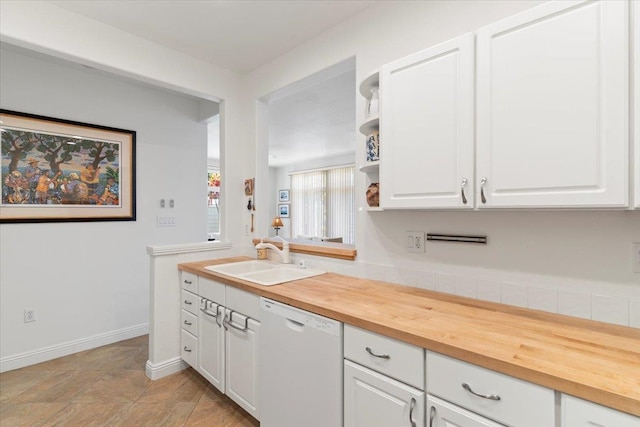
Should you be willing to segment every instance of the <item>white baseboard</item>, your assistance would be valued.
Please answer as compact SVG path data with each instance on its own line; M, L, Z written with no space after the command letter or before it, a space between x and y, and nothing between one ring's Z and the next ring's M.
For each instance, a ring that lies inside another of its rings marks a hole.
M156 380L175 373L184 370L190 366L179 357L162 362L158 364L153 364L149 361L147 361L145 367L146 376L152 380Z
M149 324L145 323L140 325L76 340L39 349L5 357L0 360L0 372L13 370L54 359L71 354L95 348L144 335L149 334Z

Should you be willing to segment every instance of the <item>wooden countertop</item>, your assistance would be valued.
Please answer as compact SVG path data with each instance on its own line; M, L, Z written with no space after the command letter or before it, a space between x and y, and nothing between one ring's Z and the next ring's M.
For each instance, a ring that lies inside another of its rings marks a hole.
M247 256L181 264L177 268L306 310L397 339L465 361L625 412L640 416L640 329L626 327L444 294L410 287L330 273L302 280L267 287L217 274L204 269L208 265L248 260Z

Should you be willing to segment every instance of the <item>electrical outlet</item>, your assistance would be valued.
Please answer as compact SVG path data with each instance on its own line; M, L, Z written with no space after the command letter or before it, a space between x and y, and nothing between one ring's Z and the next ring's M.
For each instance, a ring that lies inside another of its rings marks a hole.
M636 242L632 243L632 271L635 273L640 273L640 242Z
M36 317L36 313L35 309L29 308L24 310L24 322L27 323L34 322L38 319Z
M417 253L425 253L425 249L424 245L425 241L425 233L423 232L411 231L406 233L406 247L408 252Z

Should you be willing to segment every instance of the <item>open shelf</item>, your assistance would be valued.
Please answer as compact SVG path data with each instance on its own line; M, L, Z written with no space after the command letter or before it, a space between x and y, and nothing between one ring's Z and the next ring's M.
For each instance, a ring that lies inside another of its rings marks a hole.
M364 164L359 167L359 171L367 174L375 172L378 172L379 168L379 161L374 161L376 162L368 162Z
M362 123L359 129L359 132L367 137L372 131L380 129L379 128L379 116L376 115L367 119L364 123Z

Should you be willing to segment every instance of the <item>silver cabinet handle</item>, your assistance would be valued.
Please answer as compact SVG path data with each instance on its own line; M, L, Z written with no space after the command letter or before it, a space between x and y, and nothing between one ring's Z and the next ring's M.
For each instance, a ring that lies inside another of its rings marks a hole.
M225 324L225 329L229 329L226 326L230 326L233 328L242 332L246 332L248 329L248 317L245 316L245 318L244 327L238 325L233 322L232 317L234 312L232 310L227 318L226 316L223 322L224 326Z
M462 200L463 204L467 204L467 198L466 198L464 189L467 184L468 180L465 178L463 178L461 184L461 192Z
M192 350L187 348L185 345L184 350L186 352L192 352Z
M192 281L188 280L185 279L184 282L186 284L190 284L188 285L192 284Z
M219 328L223 326L222 325L220 322L221 317L222 319L221 310L225 310L224 309L222 306L218 305L216 309L216 317L215 315L217 326L218 324ZM226 327L225 328L226 330Z
M430 411L429 422L429 426L427 427L433 427L433 422L436 414L436 410L435 406L431 406Z
M218 317L218 314L214 314L212 313L207 309L200 308L200 311L211 317L216 318Z
M184 320L184 324L189 326L193 325L191 324L193 323L186 320Z
M485 399L500 401L501 399L502 398L498 395L492 394L487 395L474 392L471 388L467 383L462 383L462 387L469 392L474 395Z
M186 300L183 302L187 305L192 305L192 302L187 300Z
M379 358L386 359L390 359L390 355L384 354L376 354L372 351L370 347L366 347L365 350L372 356Z
M413 419L413 412L415 408L416 404L416 400L415 398L411 398L410 406L409 419L411 427L416 427L416 423Z
M484 186L485 186L487 182L487 178L482 176L480 185L481 195L481 200L483 204L486 204L486 199L484 191Z

